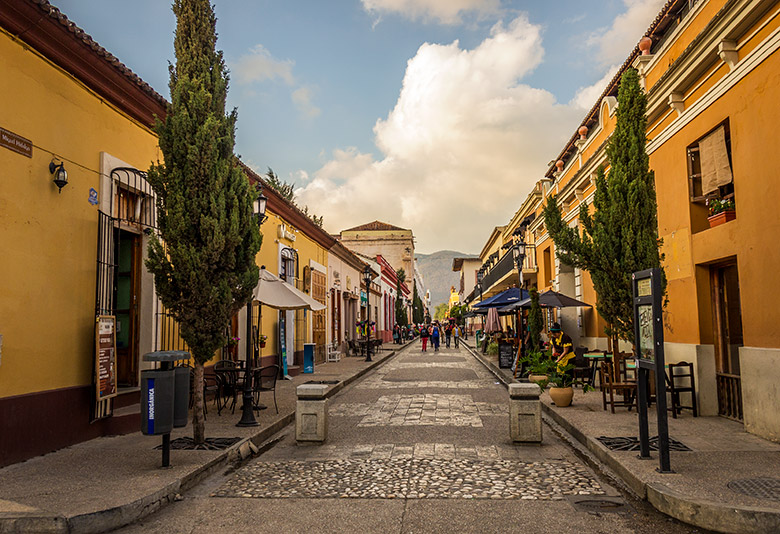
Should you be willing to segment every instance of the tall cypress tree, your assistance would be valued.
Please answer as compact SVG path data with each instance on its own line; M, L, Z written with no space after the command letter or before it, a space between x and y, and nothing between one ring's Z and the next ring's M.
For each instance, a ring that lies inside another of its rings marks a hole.
M237 115L236 109L226 114L225 107L228 85L228 77L221 52L216 51L216 18L209 0L175 0L172 7L178 21L174 40L176 64L169 66L171 101L165 120L157 120L155 127L164 161L151 166L147 177L157 196L159 230L162 241L152 237L146 266L154 276L157 292L162 302L178 322L181 336L189 346L195 362L193 436L196 443L204 443L205 419L203 415L203 366L225 342L225 330L231 317L248 299L258 280L258 269L254 259L262 243L258 227L252 217L253 192L246 177L238 167L233 153Z
M594 200L595 212L591 214L586 203L581 204L579 215L583 230L582 234L565 223L554 196L550 197L544 209L545 223L555 243L558 257L567 264L587 270L590 274L597 294L597 311L608 322L607 333L614 341L619 338L633 342L633 314L631 276L636 271L661 266L660 241L658 237L656 193L654 187L654 174L649 168L649 158L646 152L646 97L640 86L637 71L629 67L622 76L618 94L617 123L606 149L610 167L607 179L602 168L598 170ZM613 350L617 351L617 344L613 342Z
M530 346L525 349L530 352L538 352L541 344L541 336L540 336L543 326L543 319L539 301L539 295L536 286L535 286L530 289L530 306L528 320L528 326L530 334Z
M424 319L424 315L423 304L416 286L416 281L413 281L413 298L412 305L413 307L412 312L413 314L412 321L414 324L418 324L422 323Z
M406 276L404 269L400 269L396 272L397 276L397 281L396 294L395 307L396 321L399 325L404 326L408 324L408 318L406 308L403 304L403 297L401 291L401 284L405 282Z

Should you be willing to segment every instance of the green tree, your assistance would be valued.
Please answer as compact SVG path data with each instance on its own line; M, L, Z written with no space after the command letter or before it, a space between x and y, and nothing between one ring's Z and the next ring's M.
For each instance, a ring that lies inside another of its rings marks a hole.
M289 183L279 178L277 174L269 167L265 177L266 184L273 189L294 206L298 207L295 197L295 183ZM324 217L309 213L308 204L300 211L315 224L320 227L323 227Z
M633 341L632 272L661 266L660 241L658 237L656 198L653 173L649 168L649 159L646 152L646 98L640 86L637 71L627 68L621 79L618 96L617 125L605 151L610 167L608 180L602 168L598 169L593 215L584 202L580 207L579 217L583 230L582 234L565 223L555 197L549 198L544 210L545 224L555 243L558 257L564 263L587 270L590 274L597 294L597 311L609 323L605 333L613 339L613 351L617 351L617 338Z
M540 346L541 337L540 336L543 326L543 320L541 308L539 304L539 296L537 288L535 286L530 289L530 306L528 320L528 324L530 335L530 347L526 347L527 351L538 351Z
M406 308L403 304L403 297L401 291L401 285L406 281L406 275L404 269L399 269L396 271L397 281L396 291L395 310L396 322L402 326L408 325L408 316Z
M434 316L434 320L443 320L447 318L449 310L449 306L448 303L441 303L435 307Z
M255 195L245 175L239 168L233 153L237 112L226 113L225 105L228 87L228 78L222 54L216 50L215 14L208 0L175 0L173 6L177 21L174 43L176 64L169 66L171 101L165 120L156 120L155 128L164 162L151 165L148 178L157 196L159 230L162 241L153 236L149 246L148 270L154 275L156 290L162 302L178 322L181 336L189 346L195 363L193 426L193 436L196 443L204 443L205 419L203 413L203 366L226 341L224 333L231 317L248 299L258 280L258 268L254 260L262 242L259 230L252 216L252 203Z
M413 286L413 322L416 324L421 324L424 320L425 315L424 310L423 303L419 295L416 285L416 280Z

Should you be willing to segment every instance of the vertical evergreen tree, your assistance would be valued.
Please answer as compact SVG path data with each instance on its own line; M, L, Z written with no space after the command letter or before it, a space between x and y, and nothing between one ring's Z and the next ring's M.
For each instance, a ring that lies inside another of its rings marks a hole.
M396 272L397 278L396 296L395 305L396 322L402 326L408 325L408 316L406 308L403 304L403 298L401 290L401 285L405 282L406 278L405 272L402 268Z
M203 366L226 341L224 333L231 317L249 298L258 280L258 269L254 259L262 243L258 227L252 216L254 194L243 172L237 167L233 152L237 111L225 112L228 78L221 51L216 51L216 18L208 0L175 0L172 8L178 20L174 40L176 64L169 67L171 103L164 121L157 120L155 127L164 161L151 166L147 177L157 196L159 230L162 241L152 237L146 266L154 276L158 296L179 324L181 336L189 346L195 363L193 433L195 443L204 443L205 419L203 413Z
M424 311L423 304L416 286L416 280L413 285L413 316L412 320L414 324L421 324L424 320Z
M541 309L539 302L539 296L537 288L535 286L530 289L530 306L528 320L528 324L530 335L530 347L526 347L528 351L538 351L541 343L541 336L540 336L543 326L543 321Z
M613 339L613 351L617 351L617 338L633 342L633 316L631 274L636 271L661 266L660 241L658 237L656 197L653 172L649 170L649 158L646 152L646 97L639 85L638 73L633 69L627 69L621 79L618 95L617 125L605 151L610 165L608 180L602 168L598 171L593 215L584 202L581 206L579 215L583 230L582 234L565 223L554 196L549 198L544 210L545 223L555 243L558 257L567 264L587 270L590 274L597 294L597 311L608 323L606 334Z

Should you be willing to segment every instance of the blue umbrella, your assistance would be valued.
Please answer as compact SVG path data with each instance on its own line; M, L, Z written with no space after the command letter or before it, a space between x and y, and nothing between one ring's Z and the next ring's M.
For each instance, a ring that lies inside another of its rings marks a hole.
M473 305L474 308L495 308L507 306L528 298L529 295L527 291L514 287L515 288L510 288L494 296Z

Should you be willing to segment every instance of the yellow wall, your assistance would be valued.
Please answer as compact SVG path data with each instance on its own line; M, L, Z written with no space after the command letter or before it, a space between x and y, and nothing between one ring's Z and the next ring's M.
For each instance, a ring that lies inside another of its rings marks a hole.
M146 169L158 156L156 138L150 130L137 124L93 94L72 77L12 40L4 33L0 33L0 56L3 62L0 83L0 126L32 141L35 146L32 160L0 146L0 166L3 182L0 192L0 247L4 258L0 265L0 278L3 282L0 311L0 332L3 336L2 360L0 364L0 397L91 383L94 336L97 232L97 207L87 203L90 187L100 191L98 170L102 150L140 169ZM64 160L70 183L58 194L48 169L53 153Z
M780 287L773 283L780 260L780 220L776 215L776 205L780 192L777 170L780 166L780 151L769 149L776 134L780 112L777 105L780 100L780 55L776 52L650 156L650 167L655 170L659 210L659 235L666 237L677 231L689 245L675 260L692 267L671 281L669 288L670 301L669 310L673 331L667 333L667 341L693 343L711 342L711 322L700 319L696 301L697 283L693 267L733 256L737 257L741 293L744 345L758 347L780 347L780 334L774 302L780 295ZM728 117L730 125L737 219L718 227L697 232L691 230L691 206L688 195L686 156L686 148Z

